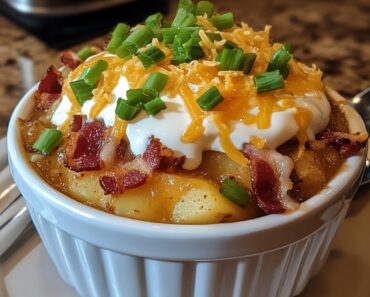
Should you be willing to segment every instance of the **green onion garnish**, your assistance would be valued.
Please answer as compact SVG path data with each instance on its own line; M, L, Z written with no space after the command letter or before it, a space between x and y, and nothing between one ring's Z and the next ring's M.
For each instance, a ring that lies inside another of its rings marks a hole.
M246 56L245 57L244 62L242 67L243 73L247 75L251 70L256 59L257 55L254 53L248 53L244 55Z
M82 106L85 101L90 99L93 97L92 90L95 88L86 83L84 79L80 79L75 81L70 82L70 86L79 104Z
M289 53L289 54L293 54L293 47L291 43L284 43L283 45L285 48Z
M148 27L143 27L136 29L122 44L122 45L117 48L116 53L120 58L127 59L131 58L132 55L136 54L137 51L142 47L148 44L152 41L153 35L153 31Z
M225 42L223 47L226 48L232 49L234 48L238 48L238 45L235 43L229 40L225 40L227 41Z
M144 103L144 108L148 115L154 116L155 115L161 111L161 110L166 109L166 104L158 97L154 99L145 104Z
M63 137L63 133L55 129L45 128L36 141L33 145L32 148L36 151L44 155L48 155L49 154L58 146L61 141Z
M140 108L136 106L132 106L128 104L126 100L124 100L121 98L120 97L117 101L115 112L118 117L123 120L130 120L134 119L141 109Z
M283 71L285 75L288 75L289 69L287 72L287 66L286 66L291 58L291 56L289 52L285 46L282 46L280 49L275 52L270 61L268 65L267 71L281 70L280 71L282 75L283 73L282 74Z
M212 15L215 7L214 4L208 1L201 1L197 3L196 10L196 15L201 16L203 16L205 13L209 19Z
M284 88L284 81L279 71L280 70L276 70L271 72L266 72L255 76L254 79L257 91L257 93L261 93L270 91L278 89Z
M98 82L103 71L104 71L108 68L108 64L107 62L103 60L99 60L94 64L84 76L84 78L83 78L86 83L92 87L96 86L96 85Z
M191 13L194 14L196 10L196 7L191 0L180 0L178 6L177 10L180 10L178 9L182 8Z
M77 54L78 57L83 61L84 61L95 53L90 47L84 47L84 48L80 50Z
M290 71L290 67L289 64L285 64L285 66L282 66L279 70L284 79L286 79L288 76Z
M222 40L222 36L220 34L211 32L207 32L206 34L208 38L211 42L218 41Z
M163 21L163 16L161 13L157 13L147 17L147 19L145 21L145 26L151 28L154 34L154 36L160 40L162 39L161 27L162 19Z
M107 46L107 50L111 53L115 53L114 52L122 43L126 37L129 31L129 26L126 24L122 23L118 23L113 32L112 33L112 37L110 41Z
M193 31L193 33L189 33L191 32L190 28L182 28L180 32L175 38L172 49L174 57L171 63L176 65L181 63L188 62L199 59L203 57L204 53L200 45L201 40L198 34L198 31Z
M179 29L177 28L164 28L166 29L162 29L163 44L167 46L167 45L172 44L173 44L174 40L176 36L179 32Z
M196 100L199 105L202 109L206 111L210 111L224 100L217 88L214 86L209 89Z
M233 49L223 48L222 50L219 58L220 62L220 70L223 71L232 70L237 71L242 69L245 57L244 52L241 48L237 48Z
M227 178L222 182L221 186L220 191L223 196L231 201L236 204L242 207L246 207L249 201L249 193L247 188L242 186L231 178Z
M157 96L158 96L165 86L168 80L168 75L158 72L153 72L155 73L151 73L148 78L144 84L143 88L144 90L148 90Z
M234 20L233 13L229 12L222 15L215 16L210 19L211 22L219 31L231 28L234 24Z
M155 64L161 61L166 57L163 51L161 51L158 47L154 46L153 46L138 54L138 57L143 64L146 69Z
M131 89L126 92L127 102L130 106L142 105L146 103L155 98L155 96L146 90L142 89Z
M179 8L173 21L171 26L172 28L176 28L187 27L195 25L197 20L195 15L183 8Z

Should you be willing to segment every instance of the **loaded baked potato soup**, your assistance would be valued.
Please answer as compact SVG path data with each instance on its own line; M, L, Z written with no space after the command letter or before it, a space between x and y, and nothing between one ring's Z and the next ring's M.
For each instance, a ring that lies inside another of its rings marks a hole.
M34 95L34 111L30 118L19 120L25 149L32 165L47 182L61 192L85 204L121 216L147 221L186 224L200 224L241 221L268 214L296 211L301 202L320 192L340 169L344 159L358 152L366 145L367 133L348 134L348 125L338 102L332 99L322 81L322 72L315 66L307 66L295 60L292 46L288 43L270 43L270 25L262 31L255 31L245 23L235 24L232 12L216 14L212 3L204 1L194 4L190 0L180 1L175 19L166 21L160 13L149 16L144 23L131 28L123 23L117 24L105 49L85 48L77 53L66 51L60 57L66 68L61 72L51 65Z

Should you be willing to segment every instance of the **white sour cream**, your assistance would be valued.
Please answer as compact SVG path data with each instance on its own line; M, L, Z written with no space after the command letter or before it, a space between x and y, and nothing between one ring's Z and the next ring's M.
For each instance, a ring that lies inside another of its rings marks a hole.
M202 160L202 151L211 150L223 152L217 129L209 117L204 120L205 133L200 139L193 143L186 144L181 141L181 136L191 122L190 117L186 110L181 97L178 94L175 98L161 97L167 106L166 110L152 117L141 111L135 119L129 122L126 131L132 152L136 155L143 154L149 142L149 138L153 136L159 139L163 145L172 149L176 156L187 156L183 168L189 170L197 168ZM258 129L255 124L249 125L239 122L232 123L230 137L232 142L238 149L242 149L243 144L250 141L251 136L256 136L266 140L265 147L274 149L295 136L299 130L295 118L296 108L291 108L281 112L273 112L271 120L271 126L267 129ZM322 93L318 96L312 93L301 97L296 97L297 105L310 110L312 119L307 129L308 138L313 139L316 134L327 126L330 116L331 108L326 96ZM104 122L106 126L114 126L116 102L120 97L126 99L126 91L130 88L126 77L121 77L113 92L114 102L105 106L96 119ZM71 104L67 96L64 96L59 106L52 117L52 123L60 127L67 119ZM83 104L81 112L89 118L90 111L94 103L92 99ZM257 113L258 109L256 108L250 112Z

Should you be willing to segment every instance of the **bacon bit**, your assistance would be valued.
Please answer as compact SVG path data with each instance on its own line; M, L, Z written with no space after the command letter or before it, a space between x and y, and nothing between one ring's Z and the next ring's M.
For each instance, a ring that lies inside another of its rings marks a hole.
M253 191L256 196L258 206L267 214L277 213L281 213L289 209L296 208L298 204L289 197L288 192L292 187L292 183L289 177L293 168L293 161L288 157L282 155L274 150L258 149L248 144L245 144L243 149L243 153L249 160L250 172L251 170L252 187Z
M313 150L318 150L322 149L327 145L331 146L337 150L341 158L347 158L356 154L367 145L368 135L366 132L361 133L351 134L343 132L334 132L326 131L316 136L317 139L308 143L307 147Z
M79 132L71 132L69 140L66 147L66 167L72 170L77 172L86 171L97 170L101 169L101 165L100 154L103 144L104 140L104 134L105 128L102 123L98 121L94 121L83 125Z
M147 174L137 170L130 170L120 174L118 173L114 176L103 176L99 178L99 182L104 191L104 194L107 195L119 194L125 192L126 190L138 187L144 184L148 178Z
M161 161L161 157L162 146L161 142L157 139L153 137L152 137L150 142L146 150L143 155L143 159L148 165L152 170L159 168Z
M162 157L159 169L162 171L164 171L170 173L174 173L181 169L183 164L184 164L186 158L187 157L183 156L178 158L170 157Z
M71 126L71 132L79 132L84 124L86 119L85 116L81 115L74 115L73 118Z
M62 90L62 86L63 82L62 75L54 66L50 66L42 80L40 82L38 89L34 95L36 102L36 108L42 110L48 110L51 106L60 96Z
M78 57L76 53L70 50L66 50L68 51L63 51L60 56L61 62L66 66L73 70L79 66L82 62L82 60Z

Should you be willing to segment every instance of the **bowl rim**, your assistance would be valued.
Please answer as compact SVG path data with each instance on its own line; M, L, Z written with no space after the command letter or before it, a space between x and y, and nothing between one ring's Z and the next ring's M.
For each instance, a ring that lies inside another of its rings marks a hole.
M91 224L102 224L112 230L123 230L133 234L139 232L145 236L151 236L156 235L156 237L185 239L189 237L196 238L213 238L223 236L229 237L249 234L280 227L298 220L301 220L320 209L326 208L335 197L342 196L348 185L353 184L358 180L362 172L366 157L365 150L358 154L347 159L342 166L339 173L334 177L322 191L301 204L299 210L281 214L272 214L248 220L230 223L224 223L197 225L176 224L148 222L119 216L99 210L79 202L55 189L45 181L32 167L26 157L17 124L17 118L25 118L29 111L25 111L26 104L31 104L32 96L38 85L37 84L27 92L16 106L9 122L7 137L8 157L13 169L21 173L23 179L28 181L28 185L34 192L39 194L50 203L68 212L73 216L82 217L89 220ZM356 112L352 121L362 121ZM363 123L358 122L358 126L363 126Z

